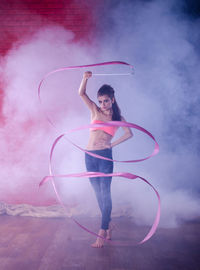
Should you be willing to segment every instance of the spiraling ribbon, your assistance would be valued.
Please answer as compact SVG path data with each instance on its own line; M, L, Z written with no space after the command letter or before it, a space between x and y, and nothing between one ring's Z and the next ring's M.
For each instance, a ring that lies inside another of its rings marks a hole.
M60 197L55 185L54 177L63 178L82 177L80 178L91 177L89 178L105 176L104 177L114 176L123 177L128 179L133 180L137 178L148 184L152 188L156 194L158 201L158 206L156 216L152 226L148 233L143 240L137 244L141 244L145 242L152 237L156 230L158 226L160 218L161 206L160 200L160 196L158 192L151 183L144 178L140 176L131 173L125 172L116 172L107 174L100 172L87 172L66 174L54 175L52 171L52 159L55 148L57 144L62 138L66 139L77 148L86 153L97 158L108 160L116 162L131 163L140 162L148 159L156 155L159 151L159 146L153 135L148 131L142 127L135 124L122 121L110 121L102 123L91 124L72 129L62 134L55 139L51 148L49 160L49 175L43 178L39 185L40 186L47 182L47 181L51 180L56 196L60 204L66 209L66 208ZM84 149L79 146L70 140L66 135L70 133L85 129L97 127L101 127L103 126L127 127L136 129L146 134L153 140L155 144L153 152L148 156L142 159L121 161L111 159L95 154ZM57 72L65 70L81 68L98 66L105 65L111 65L115 64L126 65L130 67L133 71L133 66L125 62L117 61L113 61L111 62L107 62L87 65L75 66L71 66L57 69L46 74L39 84L38 91L38 96L41 103L40 93L41 91L41 86L44 80L50 75ZM82 225L75 219L70 215L69 217L80 227L91 234L101 238L111 243L111 240L108 240L91 231ZM121 73L121 75L129 75L133 73ZM47 120L55 127L55 126L47 116ZM110 73L113 75L120 75L118 74ZM98 75L106 75L104 74L95 74ZM117 243L116 241L112 242L113 243Z

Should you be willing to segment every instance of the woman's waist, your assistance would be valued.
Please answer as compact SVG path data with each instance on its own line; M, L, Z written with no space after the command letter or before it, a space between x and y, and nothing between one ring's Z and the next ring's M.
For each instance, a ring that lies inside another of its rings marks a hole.
M112 149L111 146L111 142L96 142L98 143L93 142L89 142L86 148L88 151L92 151L108 149Z
M87 148L89 150L100 150L104 149L111 148L111 139L113 138L107 136L103 137L99 138L101 137L95 137L91 136L88 143Z
M96 149L92 149L88 148L90 149L86 148L85 151L93 153L100 153L111 152L112 154L112 148L108 148Z
M104 157L108 158L112 160L113 159L112 154L112 148L105 148L103 149L92 149L94 150L86 149L86 151L87 151L85 154L86 158L89 159L94 159L98 157L92 156L90 154L89 153L93 154L94 154ZM88 153L87 154L87 152L90 152Z

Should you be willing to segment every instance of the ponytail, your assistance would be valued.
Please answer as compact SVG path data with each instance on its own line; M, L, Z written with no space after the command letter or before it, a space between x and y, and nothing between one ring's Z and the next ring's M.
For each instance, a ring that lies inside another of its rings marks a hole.
M115 99L114 98L114 103L112 105L113 114L112 115L112 120L115 121L121 121L121 111Z

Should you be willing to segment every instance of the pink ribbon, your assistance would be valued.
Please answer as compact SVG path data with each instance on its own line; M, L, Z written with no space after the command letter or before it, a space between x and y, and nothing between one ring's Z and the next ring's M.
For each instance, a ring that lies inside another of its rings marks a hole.
M117 172L110 174L106 174L99 172L86 172L69 174L53 175L52 168L52 159L55 148L58 142L64 137L77 148L86 153L97 158L118 162L128 163L139 162L146 160L156 155L159 151L159 146L154 137L151 133L142 127L135 124L122 121L111 121L107 122L94 124L91 124L72 129L65 133L64 133L56 138L53 144L50 152L49 165L49 175L43 178L39 185L40 186L47 182L47 181L51 180L56 196L60 204L65 208L65 206L62 201L57 191L54 180L54 177L64 178L75 177L96 177L105 176L103 177L114 176L123 177L132 180L137 178L143 181L149 185L153 189L156 194L158 201L158 206L156 216L154 220L153 224L150 230L143 240L137 244L141 244L145 242L152 237L156 230L158 226L160 218L161 207L160 198L159 194L152 184L151 184L144 178L134 174L125 172ZM114 160L92 153L82 148L70 140L66 136L67 134L81 130L101 126L110 126L125 127L134 128L144 133L149 136L153 140L155 144L153 152L148 156L144 158L136 160L128 160L124 161ZM41 103L40 93L41 91L41 86L44 80L50 75L56 72L72 69L105 65L109 65L118 64L127 65L133 68L133 66L124 62L118 61L114 61L110 62L107 62L95 64L78 66L71 66L62 68L52 71L45 75L45 76L41 81L38 88L38 96ZM110 242L110 240L106 240L104 237L100 237L99 235L91 231L82 225L72 217L71 217L76 224L86 231L107 241ZM50 119L47 117L48 121L54 126ZM111 243L117 243L116 241Z
M41 90L41 86L44 80L49 76L55 73L62 71L76 69L84 68L89 67L101 66L112 65L125 65L130 67L131 71L128 75L133 74L133 66L125 62L121 61L111 61L109 62L105 62L93 64L84 65L74 66L70 66L57 69L50 72L45 75L42 79L39 84L38 91L38 96L40 101L41 101L40 94ZM102 73L101 75L103 75ZM104 75L106 75L105 73ZM109 75L111 75L110 73ZM119 75L118 73L117 75ZM126 73L125 75L127 75Z

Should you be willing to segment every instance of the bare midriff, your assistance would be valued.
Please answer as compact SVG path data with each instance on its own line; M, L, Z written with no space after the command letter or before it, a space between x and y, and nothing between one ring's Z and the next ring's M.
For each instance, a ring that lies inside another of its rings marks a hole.
M97 130L99 129L90 131L90 135L88 144L86 149L89 150L101 150L106 148L110 148L111 146L112 135L111 135L107 133L102 130Z

